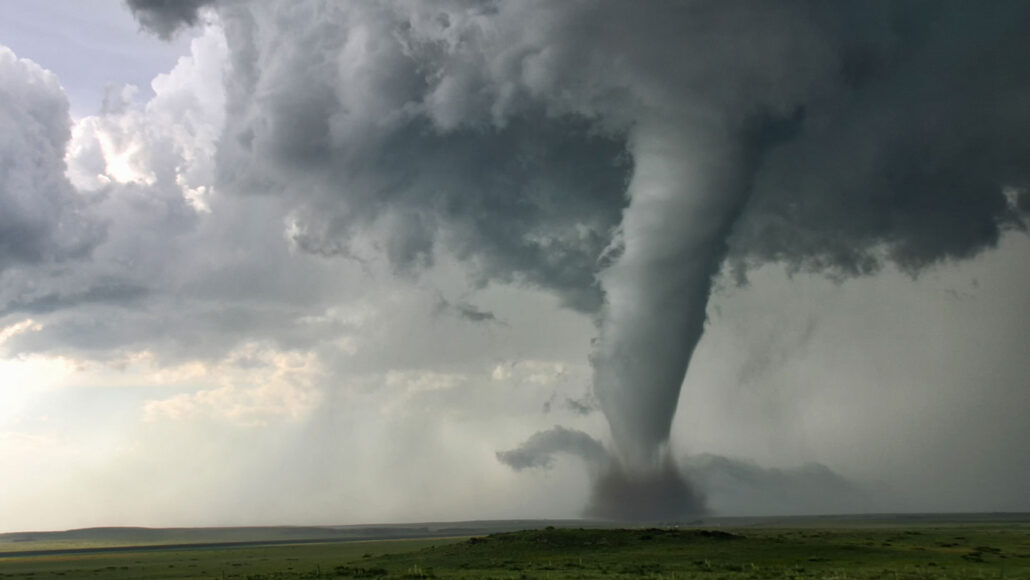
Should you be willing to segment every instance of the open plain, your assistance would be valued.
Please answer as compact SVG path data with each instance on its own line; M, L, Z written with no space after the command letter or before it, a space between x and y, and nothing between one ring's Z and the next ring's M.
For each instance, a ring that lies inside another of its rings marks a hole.
M192 529L160 530L121 528L44 533L0 535L0 578L224 579L361 578L704 578L923 579L946 578L1030 578L1030 514L987 514L979 515L858 516L778 518L709 518L685 525L607 527L600 522L534 521L379 526Z

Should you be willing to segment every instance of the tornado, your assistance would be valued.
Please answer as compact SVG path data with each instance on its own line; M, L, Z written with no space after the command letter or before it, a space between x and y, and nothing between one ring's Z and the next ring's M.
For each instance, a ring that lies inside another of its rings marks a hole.
M604 519L654 521L676 520L705 513L703 498L690 484L674 461L669 437L682 386L694 350L703 334L712 282L726 256L728 235L747 198L748 183L741 168L748 156L741 154L741 128L721 119L686 115L674 121L659 119L637 125L628 140L635 164L628 188L629 201L614 246L608 250L616 257L599 276L606 300L599 317L600 332L592 357L594 391L611 430L612 448L600 459L596 450L584 455L583 433L573 446L567 430L557 429L535 435L519 449L498 454L499 459L515 468L549 465L551 454L562 451L581 458L592 468L594 486L584 514Z
M694 127L689 133L680 128L651 122L636 129L630 141L636 165L629 189L630 201L621 228L622 251L617 260L599 276L607 299L602 316L600 337L593 357L595 393L610 425L617 458L628 468L645 470L657 467L666 449L673 418L689 360L702 334L712 277L725 255L725 235L736 214L742 194L734 183L736 174L731 145L720 127Z
M631 144L636 166L628 189L631 200L621 226L621 254L599 277L607 299L602 314L600 335L593 357L595 394L610 425L616 466L597 483L592 510L600 515L631 516L611 507L625 503L628 497L664 497L673 517L702 509L685 483L680 480L668 449L670 430L690 358L703 332L712 279L725 255L725 238L744 197L739 185L733 147L725 128L711 122L689 121L682 124L644 123L633 132ZM656 515L656 508L647 508L644 515Z

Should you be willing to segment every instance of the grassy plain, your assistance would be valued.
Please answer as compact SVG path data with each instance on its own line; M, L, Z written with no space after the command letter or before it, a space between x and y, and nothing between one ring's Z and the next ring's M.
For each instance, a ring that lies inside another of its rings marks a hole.
M0 579L135 579L195 579L336 578L332 571L338 566L364 562L398 552L417 552L428 547L462 540L413 539L231 547L227 548L214 544L204 547L177 548L173 546L162 546L157 549L139 549L73 553L61 552L43 555L0 557Z
M208 546L183 549L174 546L95 553L58 553L35 555L0 554L0 579L101 578L123 579L156 578L261 579L330 578L535 578L542 579L587 578L668 578L741 579L745 578L882 579L989 578L1030 579L1030 525L1027 521L944 523L874 523L822 521L789 527L754 525L733 527L605 529L560 527L494 534L469 538L392 540L231 547Z

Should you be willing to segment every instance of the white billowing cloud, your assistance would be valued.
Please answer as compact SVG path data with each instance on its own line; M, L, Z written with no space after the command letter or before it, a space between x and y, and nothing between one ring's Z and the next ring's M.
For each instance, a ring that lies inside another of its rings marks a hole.
M159 172L166 188L177 186L196 210L209 210L205 198L213 188L215 148L224 123L225 99L223 77L228 58L224 35L216 20L210 20L203 34L191 40L191 55L182 57L172 71L156 76L152 83L155 97L141 107L135 100L136 87L109 87L101 114L77 120L67 155L69 176L76 187L85 190L96 190L110 183L156 185Z
M136 86L113 87L109 86L105 97L103 110L99 116L91 116L76 122L68 148L68 174L74 185L80 190L95 191L109 184L127 184L134 183L147 186L154 185L157 178L152 170L146 131L148 124L142 111L134 105Z
M231 269L225 262L242 258L237 250L219 242L229 236L227 228L242 228L251 215L228 208L219 217L208 219L215 190L213 161L224 114L222 75L227 56L221 28L212 20L204 34L193 40L190 55L184 56L170 73L158 76L153 83L156 96L145 104L134 101L132 87L110 89L101 114L77 120L67 152L68 174L88 202L88 216L105 227L106 240L93 251L91 261L70 269L13 278L0 291L7 312L53 313L46 334L10 348L32 350L69 346L112 356L146 350L164 355L168 354L152 342L183 337L166 333L163 319L189 324L194 318L159 311L135 312L124 307L149 299L174 301L170 293L185 297L183 285L202 283L210 272ZM210 320L206 313L219 308L213 301L198 300L195 294L185 299L194 316ZM276 224L282 217L265 214L264 219ZM211 246L211 252L196 251L201 246ZM251 208L260 214L268 208Z
M0 207L0 273L16 265L30 266L80 258L88 254L103 238L103 228L85 214L87 202L78 195L64 176L64 150L69 138L69 117L67 100L57 78L31 61L19 58L8 48L0 45Z
M48 215L76 212L104 234L103 240L90 246L90 261L80 261L72 267L59 268L48 262L37 263L33 269L9 277L0 288L1 313L53 314L41 333L73 337L84 345L93 343L97 350L111 353L123 341L95 326L106 320L114 325L115 319L105 317L101 312L124 312L124 305L137 303L160 285L173 284L177 271L175 242L197 230L199 214L190 200L190 188L205 187L194 180L198 174L190 160L203 158L211 152L218 116L197 122L206 127L200 132L182 128L171 119L198 117L211 109L197 101L191 105L184 99L166 98L150 109L133 102L133 88L110 88L102 114L78 120L69 141L60 142L60 160L52 164L50 179L63 182L68 193L61 201L67 208L49 208ZM161 92L190 91L188 78L197 86L209 84L212 79L191 73L195 62L225 59L217 53L217 26L208 34L194 42L194 58L184 58L176 70L181 86L165 82ZM51 337L22 337L8 349L38 351L41 344L57 346ZM117 328L117 332L132 332L132 328ZM72 307L90 305L79 312ZM128 344L128 351L139 350Z

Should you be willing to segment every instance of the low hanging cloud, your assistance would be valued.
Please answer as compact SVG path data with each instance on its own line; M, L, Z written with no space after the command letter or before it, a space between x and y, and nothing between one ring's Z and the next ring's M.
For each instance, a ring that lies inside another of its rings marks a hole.
M686 457L682 463L694 482L706 496L713 511L722 515L733 516L868 513L882 512L896 504L888 491L871 489L850 481L822 464L810 463L796 467L780 468L765 467L751 461L711 454Z
M513 450L497 452L497 459L516 470L531 468L549 468L553 463L555 454L564 453L580 458L592 469L605 469L611 458L609 454L597 440L583 432L556 426L550 430L537 433L532 436L521 446Z

